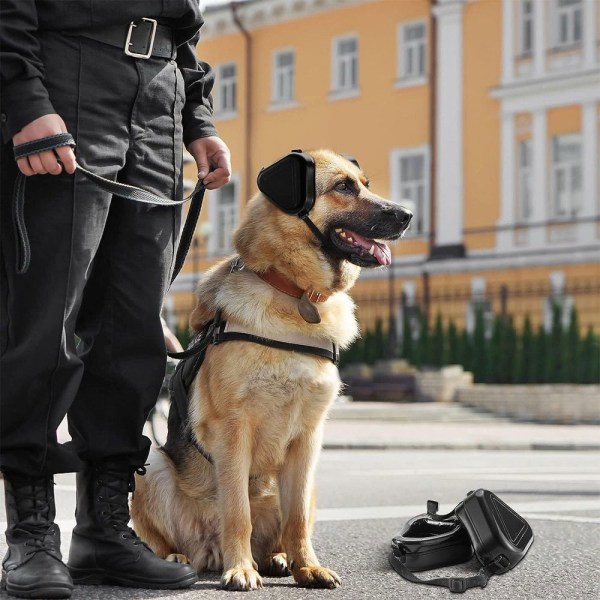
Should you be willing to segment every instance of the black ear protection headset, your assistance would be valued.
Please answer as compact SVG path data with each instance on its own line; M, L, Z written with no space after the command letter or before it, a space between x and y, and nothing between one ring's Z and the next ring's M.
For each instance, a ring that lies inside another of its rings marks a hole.
M271 165L260 170L257 180L258 188L269 200L285 213L298 216L304 221L324 247L330 250L337 250L333 245L309 218L308 213L313 207L316 199L315 178L315 163L313 158L308 154L298 149L291 152ZM360 168L356 159L344 153L342 156Z

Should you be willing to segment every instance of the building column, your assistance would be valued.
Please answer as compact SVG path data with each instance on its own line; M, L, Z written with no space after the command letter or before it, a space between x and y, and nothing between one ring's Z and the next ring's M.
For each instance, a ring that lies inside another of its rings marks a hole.
M582 206L578 216L582 218L591 218L596 217L600 214L598 182L597 177L597 167L599 158L598 147L598 108L596 99L582 104L582 174L583 178L582 185ZM577 239L584 243L596 242L596 229L598 225L594 222L579 224Z
M433 10L437 23L437 67L438 79L436 85L436 219L435 246L432 252L432 257L464 256L463 233L463 58L462 54L463 38L462 28L463 12L463 0L441 0Z
M501 212L498 224L499 228L515 225L516 186L515 181L515 113L505 111L502 115L501 138ZM497 241L497 246L500 251L509 251L514 245L514 229L507 229L498 230Z
M532 131L532 203L530 221L534 223L545 223L548 219L550 199L548 185L548 174L549 170L547 144L547 116L545 107L533 110ZM543 246L546 242L546 226L539 226L530 228L529 237L530 246Z
M514 9L515 5L514 0L503 0L502 45L502 52L503 82L504 85L511 83L514 78L514 47L515 35L514 28L515 18Z
M547 0L534 0L534 46L533 50L534 58L534 77L544 77L546 70L546 40L547 18Z
M597 60L596 56L597 34L596 28L597 20L597 0L584 0L583 9L583 58L584 68L590 69L595 67Z

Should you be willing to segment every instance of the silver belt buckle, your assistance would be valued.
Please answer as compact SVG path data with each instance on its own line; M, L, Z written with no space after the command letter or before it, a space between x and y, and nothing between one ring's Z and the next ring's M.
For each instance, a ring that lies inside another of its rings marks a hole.
M141 20L152 23L152 29L148 46L148 50L146 54L132 52L129 48L132 44L131 40L133 29L137 27L134 20L130 23L126 39L124 50L125 54L136 58L147 59L152 55L153 48L157 27L157 22L155 19L147 18L142 18Z

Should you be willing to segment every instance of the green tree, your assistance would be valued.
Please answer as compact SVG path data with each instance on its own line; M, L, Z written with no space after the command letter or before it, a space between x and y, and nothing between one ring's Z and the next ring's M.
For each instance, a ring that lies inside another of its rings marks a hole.
M364 351L362 338L358 338L346 349L340 352L340 368L343 368L350 364L359 363L363 361L363 357Z
M444 360L444 364L462 364L461 350L460 343L460 339L457 328L453 320L450 319L447 330L447 336L446 352Z
M430 349L430 364L434 367L441 367L444 361L444 357L446 353L445 348L446 341L445 340L443 322L441 313L438 313L434 324L434 328L431 336Z
M463 329L459 337L458 364L462 365L465 371L473 371L472 352L472 340L469 334L466 329Z
M486 381L488 369L487 371L489 345L485 333L485 325L484 312L482 307L475 308L475 325L472 340L472 359L471 363L475 382L482 383Z
M418 321L419 325L418 335L416 340L415 355L415 365L420 367L429 365L430 334L429 327L426 317L423 313L419 311Z
M600 382L600 340L599 336L595 334L592 327L590 326L582 343L581 358L579 369L579 375L578 379L580 383L591 384L596 384Z
M401 356L410 364L416 364L415 357L415 348L413 335L412 322L408 309L405 305L403 312L402 344Z
M399 346L397 334L397 323L395 315L390 315L388 324L387 339L387 350L386 354L388 358L396 358L399 353Z
M388 348L387 343L387 336L383 329L383 321L380 317L376 319L374 334L374 340L373 342L374 346L373 350L374 362L376 362L387 357L387 352Z
M536 368L535 353L536 347L534 335L529 314L525 316L524 324L520 340L520 348L518 360L516 363L518 374L516 380L517 383L534 383L536 380Z
M375 333L373 329L368 329L364 335L363 344L363 354L362 361L369 365L373 365L377 359L377 345Z
M563 358L564 346L564 332L562 322L562 304L557 301L553 301L552 308L552 326L547 346L546 365L546 374L545 381L548 383L559 383L565 381L564 373L565 367Z
M547 335L543 326L544 325L540 325L535 339L533 357L535 379L534 377L534 383L546 383L547 381Z
M191 339L191 335L189 327L179 327L179 325L176 325L174 333L185 350L187 348Z
M499 383L507 384L515 382L515 362L517 358L518 342L518 338L512 317L510 316L500 317L501 327L500 331L498 355L496 361L496 370L494 382Z
M577 310L573 304L570 312L569 327L566 336L564 358L565 363L564 368L565 382L570 382L574 383L578 382L578 366L582 358L581 353L582 340L580 334Z
M493 321L492 334L487 347L487 357L484 381L488 383L500 383L503 377L503 373L502 348L504 332L504 323L503 319L500 315L496 315Z

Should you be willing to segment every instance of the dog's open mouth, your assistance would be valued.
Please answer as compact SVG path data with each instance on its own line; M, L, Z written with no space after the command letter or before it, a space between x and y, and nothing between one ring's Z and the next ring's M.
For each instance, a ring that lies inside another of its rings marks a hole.
M332 241L337 248L348 255L347 260L360 266L389 266L391 263L391 253L389 247L384 243L373 239L369 239L351 230L340 228L336 228L331 234Z

